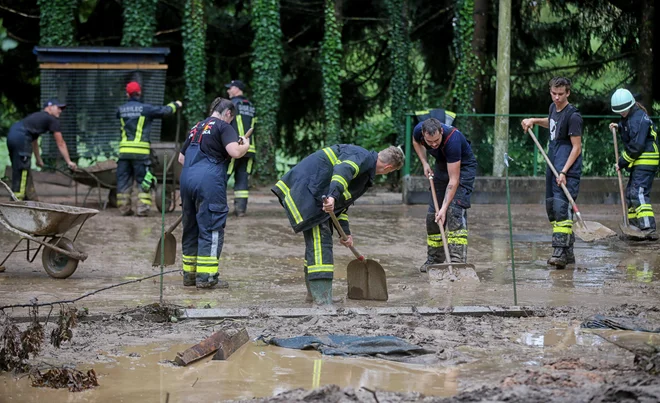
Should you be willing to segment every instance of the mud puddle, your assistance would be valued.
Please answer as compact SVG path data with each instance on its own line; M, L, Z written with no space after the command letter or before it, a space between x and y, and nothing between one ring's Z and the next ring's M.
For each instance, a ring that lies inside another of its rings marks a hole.
M317 352L295 350L249 343L225 361L213 361L210 357L187 367L178 367L168 363L178 351L183 351L188 345L153 345L125 348L125 355L119 356L104 355L106 363L93 365L101 385L95 389L73 394L65 390L32 387L27 376L17 380L5 374L0 379L0 395L7 398L9 402L70 401L82 402L115 401L165 402L169 393L169 401L209 401L241 399L270 396L295 388L313 389L323 385L334 384L346 387L379 389L395 392L419 392L433 396L451 396L458 392L459 369L404 364L380 359L350 358L323 356Z

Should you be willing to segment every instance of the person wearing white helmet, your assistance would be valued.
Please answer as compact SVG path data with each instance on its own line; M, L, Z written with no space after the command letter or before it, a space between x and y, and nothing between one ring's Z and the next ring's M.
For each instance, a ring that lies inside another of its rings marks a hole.
M565 195L560 186L564 184L573 198L577 200L582 170L582 118L576 107L569 103L568 98L571 92L571 81L564 77L555 77L549 81L549 88L553 103L550 105L548 117L540 118L529 118L522 120L521 126L526 131L536 125L550 129L550 141L547 153L553 165L559 172L559 177L555 178L549 166L546 170L546 209L549 220L553 228L552 243L553 253L546 263L560 269L564 269L567 264L575 263L573 248L575 237L573 233L573 212Z
M629 90L621 88L615 91L611 98L611 108L613 112L620 114L622 118L618 123L612 122L608 127L619 131L623 143L624 149L615 166L617 170L626 169L630 174L626 190L626 196L628 207L628 217L630 225L639 228L646 236L642 239L657 240L656 224L650 199L650 195L654 178L658 170L660 156L657 143L657 134L653 124L643 106L637 102Z

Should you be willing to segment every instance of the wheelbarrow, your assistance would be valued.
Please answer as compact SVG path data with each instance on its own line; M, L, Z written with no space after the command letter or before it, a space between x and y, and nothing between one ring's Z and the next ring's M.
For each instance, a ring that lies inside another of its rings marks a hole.
M79 167L76 171L72 171L58 167L48 167L70 178L76 182L75 193L75 204L78 205L78 184L84 185L90 187L83 200L83 205L85 205L88 197L95 188L98 192L98 196L99 208L105 209L108 205L111 207L116 207L117 201L116 177L117 163L113 160L106 160L84 169ZM101 189L109 189L108 199L104 202L102 199Z
M43 266L48 275L54 278L64 279L72 275L75 271L80 261L86 260L87 254L77 249L74 244L85 222L91 217L97 214L99 210L30 201L17 201L13 193L5 183L0 181L7 189L15 201L0 202L0 222L5 228L21 237L8 254L0 264L0 272L5 270L3 265L14 252L27 252L26 257L29 262L33 262L39 252L43 247L42 260ZM67 232L75 227L79 227L72 240L64 236ZM27 249L16 250L24 239L27 244ZM33 241L39 245L36 249L29 244Z

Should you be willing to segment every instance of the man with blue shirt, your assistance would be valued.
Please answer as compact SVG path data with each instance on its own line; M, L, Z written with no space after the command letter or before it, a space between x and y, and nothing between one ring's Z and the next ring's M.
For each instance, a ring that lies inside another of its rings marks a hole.
M477 160L471 149L470 143L462 133L454 127L441 123L437 118L429 118L417 124L413 131L413 146L422 164L425 177L432 176L438 200L442 200L440 210L436 212L431 196L426 218L428 255L427 260L420 268L420 272L426 272L429 265L442 263L446 262L441 234L438 223L445 225L450 258L452 262L466 262L468 242L467 211L470 206L470 197L473 190L477 166ZM435 165L432 169L427 160L427 150L435 159Z

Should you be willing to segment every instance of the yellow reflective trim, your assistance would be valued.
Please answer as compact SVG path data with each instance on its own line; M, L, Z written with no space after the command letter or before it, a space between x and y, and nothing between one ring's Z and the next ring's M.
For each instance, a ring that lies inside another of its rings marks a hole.
M294 201L290 194L290 190L286 184L280 180L276 183L276 187L277 187L281 190L285 197L285 204L294 219L294 222L297 224L303 221L300 213L296 206Z
M659 165L659 160L657 159L638 159L632 164L633 166L644 165L655 166Z
M637 218L648 217L654 217L654 215L653 211L645 211L637 213Z
M637 218L637 213L635 212L630 212L628 213L628 217L629 219L634 218L632 219Z
M436 241L428 239L427 240L427 245L433 247L441 247L443 246L443 242L440 240L441 241Z
M573 223L573 220L566 220L562 221L556 221L554 224L554 226L561 227L572 227Z
M227 174L227 175L231 175L233 172L235 165L235 159L232 158L228 167Z
M345 179L340 175L333 175L331 179L331 181L335 181L341 184L344 188L344 190L347 190L348 188L348 184Z
M341 213L338 218L338 220L349 221L348 216L346 213Z
M573 231L571 227L560 227L558 226L553 228L553 233L562 233L569 234L569 235L573 233Z
M317 226L312 229L313 243L314 257L315 261L315 265L318 266L323 264L322 257L322 252L320 232L320 228L321 227Z
M240 114L236 116L236 120L238 131L239 136L244 136L245 134L242 117Z
M328 158L333 166L338 164L339 162L339 160L336 155L334 151L329 147L323 149L324 153L328 156Z
M324 272L333 272L334 270L334 265L324 264L320 264L322 265L316 265L308 266L308 274Z
M19 192L15 193L15 195L18 200L22 200L24 199L26 194L27 182L28 170L22 170L21 173L21 177L20 188Z
M168 107L172 108L174 114L177 110L177 106L175 102L172 102L170 103L165 106L170 106Z
M218 268L217 265L214 267L210 267L199 266L199 264L196 268L196 272L198 273L207 274L214 274L218 272Z
M468 230L466 229L460 229L462 230L451 231L447 231L446 235L449 237L467 237L468 235Z
M622 154L622 156L627 162L631 163L635 160L633 159L629 156L628 155L626 151L625 150Z
M429 114L430 112L430 110L419 110L421 111L416 111L414 112L416 116L424 115L425 114Z
M145 120L146 120L145 116L140 116L136 129L136 135L134 140L133 141L137 143L140 143L143 132Z
M457 115L456 113L449 111L447 111L446 109L445 114L455 119Z
M247 190L234 190L234 197L237 198L248 198L249 196L249 191Z
M123 118L120 118L121 128L121 137L120 141L123 142L127 141L127 135L125 129L125 122Z
M447 241L448 243L448 245L466 245L469 243L468 242L467 238L461 237L448 237Z
M652 210L652 205L650 204L643 204L641 205L634 210L640 212L638 211L648 210Z
M249 158L247 165L247 169L246 169L248 174L252 174L251 173L253 166L253 158Z
M353 179L354 178L358 175L359 171L359 167L358 166L355 162L348 160L344 160L340 162L348 164L353 167L355 171L353 175Z
M196 272L196 265L194 264L189 264L183 263L183 271L186 272Z

